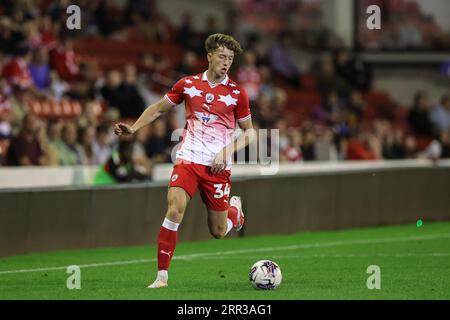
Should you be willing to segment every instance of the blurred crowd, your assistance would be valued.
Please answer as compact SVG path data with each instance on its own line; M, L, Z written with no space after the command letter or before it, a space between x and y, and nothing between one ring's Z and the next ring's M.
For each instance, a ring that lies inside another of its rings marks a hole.
M182 128L184 124L177 109L171 110L167 116L142 129L129 141L120 141L113 133L113 124L120 120L133 122L149 104L158 99L182 76L203 71L206 67L203 42L208 34L216 32L232 33L247 50L236 62L231 76L247 90L250 99L255 128L280 129L281 161L368 159L398 159L419 157L449 157L450 99L446 94L437 106L432 106L425 92L417 92L408 115L406 127L389 120L374 119L367 121L364 94L371 91L373 73L371 67L357 55L344 49L337 36L321 23L322 13L316 5L301 6L299 1L266 1L266 6L259 7L260 1L232 1L226 30L218 29L215 17L208 17L202 30L193 30L191 14L186 13L177 27L157 11L153 0L117 1L74 1L82 7L84 28L70 33L65 26L67 15L65 10L70 1L60 0L40 1L27 0L9 1L0 3L0 165L16 166L35 165L97 165L116 176L121 182L125 177L136 180L149 179L153 165L170 161L172 147L179 142L170 140L173 129ZM88 36L126 41L145 41L179 45L184 55L177 62L163 55L143 51L137 63L127 63L119 68L103 69L92 63L78 59L73 43ZM78 100L81 111L74 116L40 116L30 109L30 101L50 100L59 103ZM300 124L292 124L291 93L304 90L320 94L321 102L308 112ZM292 53L294 48L325 49L333 53L328 57L320 58L310 67L315 84L312 88L304 83L305 74ZM286 12L295 12L305 19L281 19ZM261 17L270 13L272 18L258 29ZM425 145L418 146L417 141L424 138Z
M302 123L300 127L287 127L284 118L275 125L280 129L281 137L280 145L282 152L281 159L285 161L307 161L318 160L322 161L339 160L370 160L393 159L416 159L420 158L435 160L442 158L450 159L450 94L445 94L437 105L431 105L425 92L417 92L410 110L406 115L406 127L402 124L386 119L378 118L362 124L361 117L365 107L358 91L353 91L348 100L342 99L334 92L328 95L324 103L314 108L309 120Z
M359 27L358 43L362 48L374 50L417 50L415 51L426 50L441 51L450 49L450 31L438 23L433 15L422 10L420 0L358 0L359 14ZM366 27L366 8L370 5L376 5L380 7L382 13L382 30L374 32ZM446 6L447 4L445 0L434 1L435 5L440 3Z

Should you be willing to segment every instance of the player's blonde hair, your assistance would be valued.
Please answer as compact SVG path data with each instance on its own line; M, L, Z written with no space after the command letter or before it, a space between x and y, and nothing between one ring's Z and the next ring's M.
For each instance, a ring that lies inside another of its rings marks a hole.
M217 34L213 34L209 35L205 41L205 48L208 53L212 53L220 47L224 47L228 49L233 51L236 55L241 54L243 51L239 43L236 39L230 35L223 34L219 33L215 33Z

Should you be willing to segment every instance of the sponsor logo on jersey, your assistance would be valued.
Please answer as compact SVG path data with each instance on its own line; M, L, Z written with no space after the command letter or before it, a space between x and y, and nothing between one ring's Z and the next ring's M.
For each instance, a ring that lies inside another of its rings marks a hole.
M216 115L211 114L204 112L195 112L195 114L198 120L202 122L204 124L209 124L213 123L217 120L218 116Z

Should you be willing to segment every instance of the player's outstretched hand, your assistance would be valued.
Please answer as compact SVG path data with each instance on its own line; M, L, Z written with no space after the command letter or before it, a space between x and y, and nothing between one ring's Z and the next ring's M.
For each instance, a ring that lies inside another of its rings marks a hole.
M214 159L211 166L211 173L213 174L217 174L223 171L226 167L226 163L224 153L223 151L222 151L218 153Z
M114 133L119 136L123 135L125 136L132 135L134 132L130 125L123 123L117 123L114 128Z

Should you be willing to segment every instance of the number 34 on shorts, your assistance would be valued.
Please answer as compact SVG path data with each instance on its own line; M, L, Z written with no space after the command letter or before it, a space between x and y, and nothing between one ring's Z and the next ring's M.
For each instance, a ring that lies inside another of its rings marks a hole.
M224 183L226 184L214 184L215 191L214 196L214 198L218 198L219 199L224 197L225 196L228 198L230 195L230 187L228 183Z

